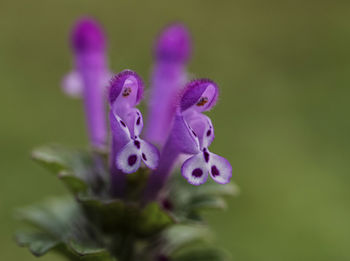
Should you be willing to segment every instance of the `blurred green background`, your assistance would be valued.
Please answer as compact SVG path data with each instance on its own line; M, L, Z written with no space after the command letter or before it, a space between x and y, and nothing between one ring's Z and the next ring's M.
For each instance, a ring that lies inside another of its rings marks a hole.
M209 77L218 82L221 88L220 102L210 114L216 129L216 139L210 149L228 158L234 167L234 180L241 187L242 195L229 201L229 209L225 212L212 212L206 216L217 232L217 243L227 248L237 261L329 261L350 260L350 178L349 174L350 137L350 100L350 1L330 1L216 0L139 1L131 0L44 0L26 1L0 0L0 114L1 120L0 151L0 260L35 260L26 249L18 248L13 241L13 233L19 225L13 218L13 209L65 192L63 186L51 175L30 160L29 153L33 147L52 142L67 144L78 147L86 146L86 135L81 103L63 96L59 86L62 77L71 67L71 57L67 42L70 26L81 15L88 14L97 18L105 27L110 40L109 51L112 71L117 72L125 68L136 70L148 82L152 60L150 49L155 35L167 23L176 20L185 21L193 34L195 50L189 69L199 77ZM53 254L48 254L40 260L62 260Z

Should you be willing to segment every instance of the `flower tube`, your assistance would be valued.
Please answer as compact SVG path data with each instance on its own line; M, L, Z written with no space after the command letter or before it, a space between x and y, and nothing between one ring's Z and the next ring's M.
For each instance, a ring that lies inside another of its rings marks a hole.
M110 73L107 66L106 55L106 41L104 33L97 22L88 18L84 18L77 22L72 32L71 41L72 48L75 58L75 69L65 77L63 81L63 88L66 93L71 96L76 97L82 96L84 101L84 106L90 142L94 148L102 148L105 146L107 134L106 123L104 88L110 76Z
M178 94L187 80L186 69L186 65L189 59L191 51L190 35L186 27L181 24L173 24L164 30L157 39L154 50L154 55L155 63L152 74L150 103L149 104L149 114L146 135L147 139L162 146L166 140L168 135L175 115L176 107L176 98Z
M201 79L190 82L186 87L179 103L171 132L162 152L158 169L151 174L145 193L145 201L155 200L159 192L167 180L170 174L175 162L180 154L188 154L192 156L183 163L181 170L183 176L193 185L199 185L204 183L209 175L217 182L221 184L225 184L229 182L232 175L232 168L227 160L215 154L209 152L208 148L214 138L214 130L210 118L203 114L202 112L210 110L215 104L218 96L218 87L213 81L205 79Z

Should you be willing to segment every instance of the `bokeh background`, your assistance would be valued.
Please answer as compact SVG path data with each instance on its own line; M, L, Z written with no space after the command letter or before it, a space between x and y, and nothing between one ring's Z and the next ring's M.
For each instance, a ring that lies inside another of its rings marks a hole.
M32 147L52 142L84 147L87 141L81 103L63 96L59 86L62 77L70 68L72 61L67 41L71 25L81 15L88 14L98 18L108 32L111 68L116 72L126 68L136 70L148 82L152 62L150 49L155 35L167 23L180 20L187 24L193 35L195 50L189 68L197 77L209 77L218 82L221 88L220 102L210 114L216 129L216 137L211 150L228 158L234 167L234 180L241 187L241 196L229 200L229 209L224 212L212 212L206 216L217 232L216 242L229 250L237 261L341 261L350 260L350 159L350 103L350 1L297 0L293 1L261 0L179 0L173 1L97 0L44 0L26 1L0 0L0 6L0 201L0 260L35 260L26 249L18 248L13 241L13 233L19 224L13 218L13 210L44 198L65 193L65 189L55 178L30 160L29 154ZM63 260L52 254L48 254L40 260Z

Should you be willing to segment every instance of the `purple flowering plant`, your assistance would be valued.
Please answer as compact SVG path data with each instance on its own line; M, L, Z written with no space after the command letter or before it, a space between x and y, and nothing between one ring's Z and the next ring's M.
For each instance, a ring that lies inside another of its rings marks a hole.
M69 260L117 260L121 261L142 260L149 261L184 260L229 260L228 254L220 248L214 246L210 238L210 232L201 215L203 209L225 208L223 196L236 194L237 189L230 181L232 174L232 167L226 159L209 151L209 147L214 139L214 129L211 119L203 113L215 107L219 93L219 87L214 81L207 79L190 80L186 67L191 55L191 41L189 32L184 25L177 23L169 25L157 37L154 47L154 63L151 77L150 96L148 100L148 117L145 123L141 112L137 107L144 97L145 84L139 75L131 70L124 70L114 75L109 69L107 61L107 41L101 26L92 18L83 18L77 22L72 31L71 40L74 62L73 70L63 78L62 87L66 94L83 100L90 146L84 150L70 149L55 145L42 147L33 151L33 159L54 173L65 185L73 196L50 199L41 204L28 207L18 211L17 215L29 225L15 235L19 245L28 247L34 255L41 256L51 250L63 255Z

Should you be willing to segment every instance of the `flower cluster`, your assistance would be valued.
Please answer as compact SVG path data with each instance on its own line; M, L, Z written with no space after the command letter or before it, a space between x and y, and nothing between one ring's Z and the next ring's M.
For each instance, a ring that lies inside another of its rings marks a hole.
M109 149L109 165L112 194L117 195L122 195L125 188L125 175L137 172L142 163L148 168L152 170L144 191L144 199L148 201L156 199L159 193L166 183L173 169L177 165L181 155L186 155L187 159L180 163L182 176L191 184L198 185L205 183L209 175L216 182L222 184L228 183L232 175L232 167L226 159L210 152L208 148L214 139L214 130L211 119L203 113L214 107L218 97L218 87L216 83L207 79L197 79L189 82L186 67L191 54L191 40L188 30L182 24L174 24L164 29L158 37L154 49L154 65L152 75L149 105L148 121L144 138L141 134L144 125L142 114L136 107L143 98L144 84L141 78L135 71L125 70L113 76L108 67L106 56L106 40L103 30L93 19L85 18L77 23L72 33L71 41L75 60L74 70L65 77L63 83L63 88L66 93L72 96L78 96L83 98L91 146L97 149ZM106 105L109 100L109 117L106 117Z
M107 62L107 47L105 34L97 22L89 18L84 18L75 25L70 39L74 56L74 69L62 80L63 90L69 95L83 99L90 145L88 149L71 149L56 145L44 146L34 150L32 154L33 159L58 177L72 195L65 195L21 210L17 215L28 224L28 229L16 232L18 245L28 247L35 256L41 256L51 250L61 254L69 260L123 261L188 260L207 260L226 261L230 258L224 250L211 244L210 233L201 214L202 209L225 208L223 197L236 194L238 189L232 183L222 186L230 181L233 169L227 160L209 151L209 147L214 138L214 130L211 119L203 113L213 108L218 98L218 85L210 79L189 80L186 67L191 55L191 40L188 30L182 24L173 24L164 29L158 37L154 47L154 64L152 73L147 122L144 136L142 132L144 124L142 113L137 107L143 97L145 85L140 76L135 71L125 70L113 76ZM181 170L182 175L173 173L176 167ZM209 176L216 182L206 183ZM195 188L189 184L200 186Z

